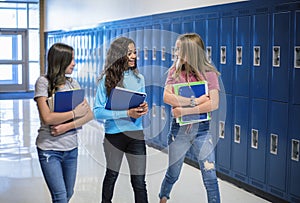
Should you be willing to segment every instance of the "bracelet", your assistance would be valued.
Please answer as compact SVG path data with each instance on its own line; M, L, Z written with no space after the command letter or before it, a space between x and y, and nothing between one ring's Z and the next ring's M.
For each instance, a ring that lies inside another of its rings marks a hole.
M195 97L196 96L191 96L190 101L190 105L191 107L195 107L196 106Z

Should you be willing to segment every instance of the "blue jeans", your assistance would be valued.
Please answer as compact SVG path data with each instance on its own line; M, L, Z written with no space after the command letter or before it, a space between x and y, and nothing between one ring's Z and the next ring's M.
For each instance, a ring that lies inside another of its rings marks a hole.
M205 186L207 193L207 198L209 203L219 203L220 199L219 188L216 174L215 163L214 145L212 141L212 136L209 130L209 121L189 125L179 126L174 118L171 127L170 132L168 136L169 152L169 165L166 173L161 185L161 187L159 195L160 199L164 197L168 199L170 198L170 193L174 184L178 180L184 160L185 156L190 147L193 154L197 160L201 171L203 182Z
M148 199L147 194L145 178L146 166L146 148L143 131L128 131L124 132L115 134L105 134L105 138L103 143L106 160L106 173L103 181L102 190L102 203L111 203L111 202L116 181L118 177L120 168L124 154L125 154L129 167L131 180L131 184L134 192L135 203L148 203Z
M44 178L50 191L53 203L67 203L72 196L74 192L74 188L76 177L77 169L77 165L78 149L76 148L72 150L68 151L64 151L42 150L38 148L37 149L40 163Z

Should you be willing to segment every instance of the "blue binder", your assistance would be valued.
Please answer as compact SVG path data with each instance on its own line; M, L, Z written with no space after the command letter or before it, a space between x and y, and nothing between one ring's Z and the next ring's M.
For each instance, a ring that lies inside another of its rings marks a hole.
M56 92L54 96L54 112L65 112L73 110L76 106L83 102L85 93L84 90L85 89L75 89L77 90L72 90L66 91Z
M147 94L143 92L134 91L127 89L119 87L117 87L112 89L110 95L106 104L105 108L109 110L128 110L128 109L137 107L145 101Z
M185 97L191 98L193 96L196 98L208 93L207 81L197 81L197 82L183 83L174 84L174 90L175 94ZM180 125L184 125L186 124L204 121L209 120L211 119L210 112L206 113L196 114L192 114L183 116L178 119L177 120Z
M73 110L76 106L83 102L85 93L84 89L75 89L77 90L72 90L57 92L54 95L54 112L65 112ZM82 125L81 127L77 127L79 128L69 130L68 132L73 131L80 129L82 129Z

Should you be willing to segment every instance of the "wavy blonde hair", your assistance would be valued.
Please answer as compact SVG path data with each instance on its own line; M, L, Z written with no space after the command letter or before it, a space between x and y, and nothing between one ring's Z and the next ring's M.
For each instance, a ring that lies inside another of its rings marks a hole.
M205 51L205 47L204 43L202 39L198 34L194 33L188 33L178 36L176 43L177 42L181 43L180 44L177 51L178 53L178 57L173 63L172 67L176 67L176 71L174 71L174 78L178 78L183 70L186 72L186 80L189 81L189 75L192 74L199 80L206 79L205 73L211 71L217 73L217 75L220 75L216 68L207 60Z

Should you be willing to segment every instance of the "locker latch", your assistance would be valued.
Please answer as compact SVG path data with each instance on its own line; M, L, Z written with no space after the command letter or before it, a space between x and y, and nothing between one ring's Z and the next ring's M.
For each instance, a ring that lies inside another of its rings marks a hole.
M164 47L162 47L161 60L164 61L166 60L166 48Z
M154 60L154 62L157 58L156 47L153 47L152 54L152 60Z
M260 46L254 46L253 51L253 65L256 66L260 66Z
M219 138L223 138L224 140L225 136L225 122L223 121L219 121Z
M237 46L236 49L236 64L238 65L242 65L242 46Z
M221 46L220 61L221 64L226 64L226 46Z
M299 161L299 140L293 139L292 140L292 144L291 155L291 159L295 161Z
M166 118L165 106L161 106L161 119L163 120L167 119Z
M294 59L294 67L296 68L300 68L300 46L296 46L295 48Z
M212 61L212 47L211 46L207 46L206 49L206 54L208 62L211 63Z
M271 134L270 141L270 153L277 155L278 145L278 135L274 134Z
M258 130L254 129L252 129L251 132L251 147L257 149L258 147Z
M144 49L144 60L148 60L148 48L146 46Z
M240 125L235 125L234 128L234 142L236 143L240 143Z
M280 67L280 47L278 46L273 46L273 67Z

